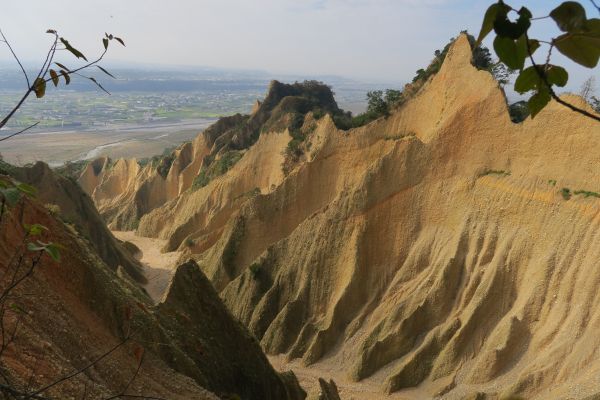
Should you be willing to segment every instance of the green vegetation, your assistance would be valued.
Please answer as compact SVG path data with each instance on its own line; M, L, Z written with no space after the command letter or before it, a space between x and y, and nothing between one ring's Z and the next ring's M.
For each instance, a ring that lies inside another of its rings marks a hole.
M564 200L570 200L570 199L572 196L571 190L568 188L562 188L560 192Z
M434 57L426 69L419 69L413 79L411 84L406 85L403 90L392 89L371 91L367 93L368 108L366 112L355 116L350 113L340 113L333 116L334 121L339 129L346 130L363 126L379 118L388 116L393 109L399 107L416 94L428 79L439 72L449 50L456 39L452 37L443 49L434 51ZM474 37L463 31L467 36L473 50L472 64L480 70L485 70L491 73L502 86L507 83L512 71L500 62L493 62L489 49L477 44Z
M486 170L479 176L496 175L505 176L509 176L512 174L508 171L502 170Z
M258 279L261 271L261 265L257 263L253 263L249 266L249 270L251 275L254 280Z
M557 182L557 181L553 179L549 179L551 180L548 180L548 184L552 186L556 186Z
M582 195L585 197L583 198L593 197L600 198L600 194L599 193L585 190L578 190L573 192L574 195Z
M560 99L554 91L554 87L565 87L569 78L568 72L561 66L550 64L553 48L576 63L588 68L595 68L600 58L600 47L597 42L600 35L600 21L596 18L588 19L584 7L577 1L566 1L555 8L546 16L539 16L535 18L527 7L516 9L501 1L490 6L486 11L477 43L478 45L491 31L495 32L494 49L500 60L510 68L520 71L513 88L520 94L534 92L527 102L532 119L553 99L572 110L600 122L600 117ZM533 20L539 20L551 17L562 34L556 37L544 40L536 40L529 35ZM547 53L542 55L542 63L535 63L534 54L544 45L548 46ZM532 64L526 68L526 61ZM514 17L517 21L512 21L509 17Z
M512 122L517 123L523 122L530 114L528 105L526 101L519 101L509 105L509 114Z
M234 150L231 150L221 155L219 159L212 161L210 156L205 159L205 165L200 172L195 178L192 185L192 190L196 190L203 187L207 186L209 182L215 178L224 174L236 164L243 156L243 152Z
M185 241L185 244L186 246L191 248L192 247L195 245L195 241L191 238L187 238Z

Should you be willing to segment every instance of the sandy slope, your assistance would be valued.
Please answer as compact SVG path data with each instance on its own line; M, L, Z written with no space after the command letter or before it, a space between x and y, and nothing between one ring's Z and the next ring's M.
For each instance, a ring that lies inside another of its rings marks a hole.
M157 303L161 300L166 290L177 265L176 262L181 252L176 252L161 253L161 248L164 246L165 240L137 236L134 231L112 231L113 235L121 241L127 241L136 245L141 251L141 255L137 256L144 267L144 274L149 282L143 286L153 300Z
M348 132L338 130L328 116L321 118L307 140L310 144L303 160L286 176L281 175L281 155L289 138L285 132L265 134L228 173L198 191L184 191L141 217L139 233L168 240L166 249L181 249L188 238L195 239L192 252L234 315L253 332L267 353L317 366L334 375L377 386L380 392L396 392L403 397L461 399L483 393L491 400L516 395L531 399L580 399L600 394L596 373L600 368L600 275L597 262L600 252L600 199L579 194L565 200L560 190L600 192L600 125L553 102L533 120L514 125L509 119L504 95L490 74L470 65L471 49L463 36L452 47L439 73L410 101L389 116ZM121 183L128 181L125 173L119 177L116 170L108 174ZM261 194L243 195L257 186Z

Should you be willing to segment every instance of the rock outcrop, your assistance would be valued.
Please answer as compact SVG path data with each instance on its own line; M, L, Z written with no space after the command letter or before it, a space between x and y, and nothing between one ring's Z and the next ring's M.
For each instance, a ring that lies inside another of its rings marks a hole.
M6 394L4 385L27 392L45 389L38 393L53 398L101 398L133 396L155 398L212 400L232 398L301 400L305 397L296 391L298 383L293 376L280 377L272 368L256 340L229 313L208 280L193 261L180 266L162 303L157 307L121 267L114 271L97 254L89 239L52 214L40 201L24 197L16 206L4 210L0 223L0 279L2 334L4 343L10 343L0 356L0 367L3 376L0 393ZM56 262L44 254L30 276L27 270L38 251L28 251L23 242L36 240L61 244L60 261ZM39 236L25 236L25 227L40 224L46 227ZM78 370L82 372L57 384L51 384ZM8 298L4 291L14 283L19 283ZM8 339L17 325L15 341ZM37 193L45 193L41 186Z
M195 258L230 310L259 340L267 353L302 359L306 365L321 364L357 379L379 383L383 392L409 392L418 386L420 398L439 396L449 399L518 396L529 398L584 398L600 393L595 371L600 367L600 299L597 295L600 278L596 261L600 247L600 175L596 173L600 156L600 125L553 102L534 119L515 125L509 118L504 94L490 74L472 67L469 41L462 35L449 51L441 70L410 100L388 117L349 131L338 130L329 115L317 120L304 119L304 155L283 175L282 170L290 130L277 125L262 134L229 171L198 190L184 192L141 218L138 233L168 239L167 249L181 248L186 239L192 242L186 255Z

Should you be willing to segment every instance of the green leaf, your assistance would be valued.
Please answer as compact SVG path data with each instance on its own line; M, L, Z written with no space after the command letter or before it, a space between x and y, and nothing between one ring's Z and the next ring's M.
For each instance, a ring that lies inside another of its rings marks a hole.
M545 88L541 89L530 98L528 102L528 107L530 111L532 119L550 102L551 96L547 88L543 87Z
M83 53L71 46L69 42L65 39L61 37L60 39L63 44L68 51L72 53L75 57L79 58L83 58L86 61L88 61L86 57L85 57Z
M110 95L110 92L107 91L95 78L91 77L88 78L88 79L95 83L98 87L106 93Z
M0 189L0 193L3 195L6 202L9 206L13 206L17 204L21 197L21 193L17 188L13 187L5 189Z
M25 314L23 315L29 314L23 308L18 305L13 303L9 307L15 312L21 314Z
M39 251L43 251L45 247L42 245L35 244L31 242L30 241L27 245L27 249L30 251L34 252Z
M68 72L64 70L61 70L60 73L64 78L67 86L70 83L71 79Z
M70 72L70 69L68 68L64 65L60 63L56 62L54 63L62 69L66 71Z
M55 70L51 69L50 68L49 73L50 75L53 83L55 87L58 86L59 82L58 74L57 74Z
M531 25L532 14L527 8L523 7L518 11L519 17L517 21L513 22L508 19L508 11L504 10L499 10L494 23L494 30L497 35L515 40L524 35Z
M103 38L102 40L105 50L108 49L109 41L107 38Z
M568 72L564 68L554 65L550 65L546 71L546 78L549 84L556 85L560 87L564 87L568 81Z
M481 44L484 38L492 31L494 27L494 23L497 17L499 12L507 13L509 9L505 4L495 3L490 6L486 11L480 32L476 42L475 47Z
M36 195L37 189L34 187L30 185L24 183L20 183L16 185L17 190L32 197Z
M2 189L7 188L9 187L7 182L1 179L0 180L0 188Z
M552 18L563 32L575 32L582 29L587 19L585 9L578 2L572 1L562 2L562 4L550 12Z
M539 86L540 82L540 77L535 69L536 68L532 66L525 69L520 73L515 82L514 88L516 92L522 94L535 89Z
M44 250L45 250L47 254L49 254L52 259L56 262L60 261L60 253L58 244L50 243L45 246Z
M121 45L125 47L125 43L124 42L121 38L117 37L114 37L114 39L118 41Z
M593 32L589 33L568 33L560 36L554 40L554 45L561 53L577 63L589 68L594 68L598 63L600 56L600 35Z
M25 229L28 231L29 235L34 236L40 235L44 230L48 230L48 228L42 225L38 224L28 225L29 224L24 224Z
M46 88L46 83L44 79L40 78L36 78L36 79L33 84L32 88L35 93L37 98L41 98L44 97Z
M538 40L534 39L529 39L529 52L530 52L532 56L539 47L540 47L540 43Z
M494 49L500 60L510 68L513 69L522 69L524 64L525 57L522 53L522 49L519 48L515 42L515 41L507 37L497 36L494 41Z
M116 77L112 74L109 72L104 68L98 65L96 66L103 72L114 79L116 79Z

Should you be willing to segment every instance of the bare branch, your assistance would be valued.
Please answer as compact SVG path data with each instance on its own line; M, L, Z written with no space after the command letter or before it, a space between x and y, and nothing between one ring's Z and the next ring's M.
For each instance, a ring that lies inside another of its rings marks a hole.
M27 73L20 60L14 51L8 40L5 36L1 29L0 30L0 34L3 39L2 41L6 44L15 59L22 71L26 81L28 89L31 85Z
M130 340L133 335L129 335L110 349L94 360L89 363L84 367L71 373L45 386L30 394L23 399L36 398L32 396L38 395L57 385L74 377L81 374L95 365L107 357L118 349L124 345Z
M29 126L22 130L15 133L9 135L5 137L0 138L0 142L6 140L23 133L33 128L39 124L40 123L39 121Z
M118 394L106 398L103 400L110 400L117 399L117 398L125 396L125 394L139 373L140 370L143 362L144 357L144 353L143 353L139 361L135 372L126 385Z

